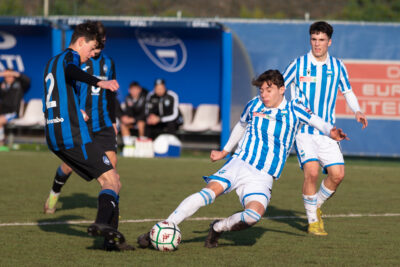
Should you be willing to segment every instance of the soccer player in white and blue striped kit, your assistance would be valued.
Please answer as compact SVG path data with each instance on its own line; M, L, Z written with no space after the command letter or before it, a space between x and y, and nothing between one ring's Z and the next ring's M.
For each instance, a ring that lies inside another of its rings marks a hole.
M294 136L302 124L309 124L337 140L343 140L346 136L341 129L337 129L313 114L298 100L287 102L284 97L284 81L280 72L276 70L267 70L252 83L260 88L259 95L249 101L244 110L239 121L234 128L227 143L222 151L211 151L211 161L215 161L225 158L238 143L236 151L229 161L216 173L206 178L207 186L198 192L186 198L166 220L177 225L187 218L193 215L199 208L211 204L219 195L236 190L244 210L220 221L215 221L211 224L205 246L209 248L217 247L219 238L223 232L243 230L257 223L263 215L271 198L271 193L273 181L279 178L294 140ZM149 233L140 236L137 241L141 247L149 247Z
M332 42L333 27L324 21L319 21L312 24L309 29L310 37L311 51L305 55L298 58L291 62L284 72L285 85L287 89L291 88L291 98L299 100L316 115L331 124L335 124L335 108L338 89L343 94L349 106L355 114L356 120L362 123L364 129L368 125L367 118L361 111L356 97L350 85L346 68L342 61L328 54L328 49ZM304 172L303 199L309 224L308 233L316 235L327 235L322 219L321 205L331 197L344 177L344 160L340 148L339 143L323 135L321 131L310 125L303 125L295 138L295 146L300 165ZM316 189L320 164L328 175L322 182L318 193Z

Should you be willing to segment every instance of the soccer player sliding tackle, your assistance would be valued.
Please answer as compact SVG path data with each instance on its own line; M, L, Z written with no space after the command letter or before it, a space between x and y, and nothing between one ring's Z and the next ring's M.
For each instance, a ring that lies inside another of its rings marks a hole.
M198 192L187 197L166 220L178 224L194 214L198 209L214 202L217 197L235 190L239 197L244 210L222 220L217 220L211 223L208 235L204 245L209 248L217 247L219 239L223 232L243 230L252 226L258 222L264 214L270 200L273 181L279 178L291 148L296 133L302 124L309 124L316 128L333 139L339 141L347 138L343 131L325 122L320 118L316 116L300 102L296 100L287 103L284 97L285 90L283 77L278 70L268 70L259 76L253 83L259 90L259 95L249 101L244 110L239 121L234 128L227 143L222 151L212 151L210 157L213 162L225 158L239 141L238 146L234 154L218 172L205 178L207 186ZM150 246L149 237L149 232L138 237L139 246L146 247Z
M96 48L102 40L102 36L98 31L98 26L92 22L88 22L76 26L71 41L69 48L49 61L45 69L43 106L46 122L46 138L49 149L59 157L63 162L84 179L88 181L95 179L100 183L101 189L98 199L98 210L95 223L88 227L88 234L92 236L105 236L106 249L119 250L132 250L133 248L126 243L123 235L117 230L118 222L118 211L119 193L121 186L118 175L110 160L99 143L93 140L84 119L85 113L80 109L77 81L112 91L118 90L119 86L116 80L103 81L81 70L79 65L95 55Z

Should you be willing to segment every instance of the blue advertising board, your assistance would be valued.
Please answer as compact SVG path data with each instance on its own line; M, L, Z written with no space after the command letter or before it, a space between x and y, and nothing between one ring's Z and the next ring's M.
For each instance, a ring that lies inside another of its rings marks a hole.
M31 87L25 96L25 101L34 98L41 98L43 83L43 71L46 64L52 55L52 45L53 29L49 22L40 19L24 18L13 19L2 19L0 22L0 71L10 68L24 73L31 78Z

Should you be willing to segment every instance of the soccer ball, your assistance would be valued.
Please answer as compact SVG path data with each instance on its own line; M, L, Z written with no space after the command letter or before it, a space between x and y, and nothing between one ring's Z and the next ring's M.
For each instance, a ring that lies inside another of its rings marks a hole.
M150 239L152 244L155 249L162 251L171 251L176 250L181 241L181 234L180 230L177 225L171 222L165 221L161 221L163 222L159 222L153 226L150 232Z

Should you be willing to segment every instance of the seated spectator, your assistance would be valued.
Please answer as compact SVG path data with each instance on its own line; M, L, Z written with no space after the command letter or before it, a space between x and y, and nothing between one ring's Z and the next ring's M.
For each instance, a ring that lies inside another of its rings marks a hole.
M147 97L146 112L147 119L146 120L146 135L150 138L155 139L159 135L163 133L175 134L179 127L183 121L178 107L179 103L178 95L174 92L166 88L164 79L157 79L155 82L154 91L150 92Z
M4 147L5 136L4 131L4 126L9 122L14 119L18 117L20 108L20 104L24 94L30 87L30 78L23 74L13 70L8 69L0 73L0 78L3 78L0 84L0 150L8 150L7 147Z
M145 133L145 123L146 117L145 112L146 98L148 91L144 89L136 82L132 82L129 87L129 94L127 95L123 104L123 112L121 115L120 120L121 124L120 127L124 145L132 145L131 130L137 128L137 132L139 137L144 137Z

